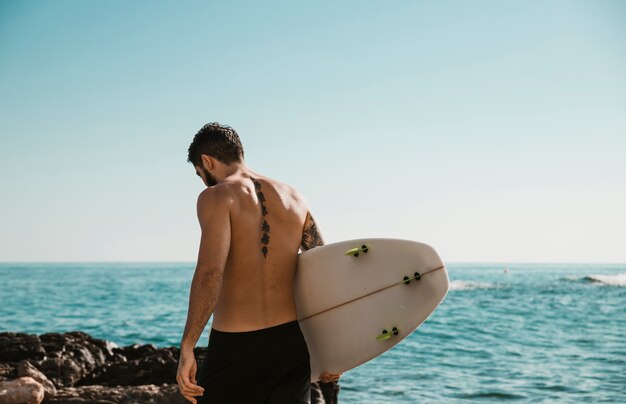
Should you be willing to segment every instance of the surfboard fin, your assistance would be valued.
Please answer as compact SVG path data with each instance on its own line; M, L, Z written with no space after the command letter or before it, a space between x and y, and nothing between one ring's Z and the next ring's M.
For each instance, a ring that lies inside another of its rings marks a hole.
M397 327L393 327L391 332L390 332L386 329L383 330L381 334L379 334L376 338L376 340L381 341L383 341L389 339L393 336L398 335L399 331Z
M408 285L412 279L413 280L419 281L421 278L421 274L417 272L415 272L413 276L413 277L404 276L403 281L403 283Z
M355 257L358 257L360 252L367 253L368 251L368 247L365 245L360 246L362 247L356 247L349 250L344 254L349 255L351 255Z

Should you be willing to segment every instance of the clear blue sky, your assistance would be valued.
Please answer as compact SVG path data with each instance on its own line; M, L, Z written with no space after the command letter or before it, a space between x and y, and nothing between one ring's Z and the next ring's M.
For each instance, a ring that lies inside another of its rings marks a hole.
M431 243L447 262L626 262L626 1L319 1L315 2L97 1L0 1L0 261L195 261L200 233L195 214L196 199L203 186L185 156L194 133L206 122L217 121L233 126L242 138L249 167L293 185L309 200L328 242L365 237L394 237Z

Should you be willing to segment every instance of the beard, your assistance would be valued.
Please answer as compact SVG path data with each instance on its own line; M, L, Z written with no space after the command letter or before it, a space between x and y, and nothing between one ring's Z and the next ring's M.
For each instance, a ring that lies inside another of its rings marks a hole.
M206 182L208 187L213 186L217 184L217 181L215 177L211 175L211 173L203 167L202 166L202 170L206 179Z

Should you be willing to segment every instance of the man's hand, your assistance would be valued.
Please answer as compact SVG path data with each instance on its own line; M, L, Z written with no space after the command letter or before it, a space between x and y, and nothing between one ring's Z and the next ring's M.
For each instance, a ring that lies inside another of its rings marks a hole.
M340 378L343 373L333 374L327 373L325 372L320 375L320 381L327 383L330 382L336 381Z
M181 394L187 400L195 404L198 401L193 397L203 395L204 389L196 384L197 363L192 349L181 349L177 374L177 380Z

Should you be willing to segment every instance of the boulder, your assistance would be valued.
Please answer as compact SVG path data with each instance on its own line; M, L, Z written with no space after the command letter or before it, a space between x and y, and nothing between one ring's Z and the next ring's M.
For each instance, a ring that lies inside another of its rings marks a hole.
M176 347L158 348L152 344L137 344L121 347L112 342L95 338L83 332L76 331L64 333L49 333L38 335L4 332L0 334L0 382L4 388L0 392L0 404L24 402L65 403L187 403L181 395L175 380L180 349ZM206 348L196 348L195 353L199 362L203 360Z
M37 335L11 332L0 332L0 357L2 362L17 362L24 359L36 359L34 360L44 359L45 351L41 341Z
M13 380L0 382L0 404L38 404L43 401L45 392L44 387L34 379L26 376L27 377L20 377Z
M189 404L180 394L177 385L169 384L162 385L124 386L111 387L94 385L92 386L68 387L64 388L58 390L55 396L48 397L44 400L44 404L60 403L67 404L77 404L81 403L88 404L108 404L121 403L128 404L132 403L153 404Z
M17 365L17 372L19 377L23 377L27 376L32 378L42 385L45 389L45 393L49 395L54 395L56 392L56 388L52 382L40 371L27 360L21 360Z

